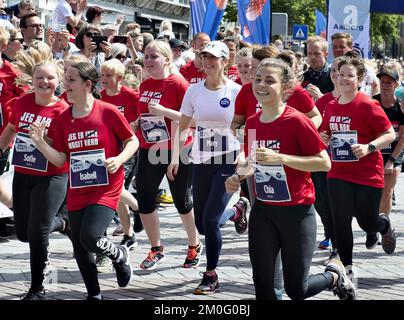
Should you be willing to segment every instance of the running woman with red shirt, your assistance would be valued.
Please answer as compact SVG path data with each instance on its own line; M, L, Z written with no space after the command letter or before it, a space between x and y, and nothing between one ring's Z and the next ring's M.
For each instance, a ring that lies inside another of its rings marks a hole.
M258 67L253 86L254 94L262 105L262 110L247 120L244 149L249 162L241 163L235 174L226 180L226 190L230 193L235 192L240 185L240 180L254 174L254 190L256 199L250 215L249 232L249 250L257 299L276 299L274 284L275 263L277 255L281 252L286 293L293 300L304 299L315 295L326 289L331 289L342 299L355 299L356 295L354 286L346 276L342 263L338 260L331 261L322 274L309 275L316 239L316 220L313 205L315 196L314 187L310 178L310 171L328 171L331 165L326 148L312 122L299 112L284 103L285 97L294 87L294 76L290 67L278 59L264 59Z
M49 262L49 234L54 231L65 231L66 221L56 215L65 197L67 185L67 167L63 161L58 169L47 160L28 135L30 125L35 122L41 122L48 138L54 139L56 133L51 126L58 115L68 108L67 103L54 95L59 82L58 67L55 62L45 61L35 66L33 70L32 83L35 92L27 94L16 100L10 119L0 138L0 154L15 139L13 162L15 169L13 181L13 208L16 233L19 241L28 242L30 247L31 285L29 291L22 299L27 300L47 300L43 284Z
M47 144L43 138L43 125L33 122L30 136L47 159L55 165L61 167L67 160L69 164L69 186L67 194L67 207L69 215L75 257L88 292L88 300L102 299L94 257L93 253L106 255L111 259L116 272L119 287L126 287L130 282L132 275L132 268L129 263L129 249L125 246L117 246L110 240L103 235L111 222L122 192L124 177L122 164L133 155L138 146L138 141L126 120L115 106L101 101L94 98L98 76L96 69L91 63L83 62L75 64L66 71L65 78L65 86L68 99L72 106L60 114L54 126L54 130L59 133L54 137L53 147Z
M339 72L337 81L341 96L327 105L324 115L321 133L323 140L331 145L332 167L328 174L328 188L334 226L334 233L339 254L348 274L353 278L352 265L353 240L352 227L352 218L356 218L359 225L365 232L381 232L383 248L388 254L394 252L396 240L388 216L383 214L379 215L379 207L384 183L383 160L380 151L395 139L394 130L388 118L378 102L359 92L358 87L366 73L366 68L363 60L358 59L341 60L338 65Z
M136 178L140 216L151 245L151 249L147 257L139 266L143 269L151 270L166 259L163 246L160 239L160 226L158 214L155 205L155 196L171 160L171 138L175 137L174 121L180 117L179 111L185 93L189 86L186 80L179 75L173 74L177 69L172 63L172 53L168 43L157 40L150 43L145 50L144 62L146 70L150 74L150 78L142 82L139 89L139 100L137 110L137 114L139 118L139 126L141 131L138 170ZM193 206L191 198L190 181L191 167L189 163L181 162L175 181L169 181L170 190L176 207L179 213L187 235L189 244L187 256L183 266L187 268L198 266L203 244L199 241L194 221ZM164 115L155 115L151 113L158 109L164 109ZM189 144L192 139L188 139Z

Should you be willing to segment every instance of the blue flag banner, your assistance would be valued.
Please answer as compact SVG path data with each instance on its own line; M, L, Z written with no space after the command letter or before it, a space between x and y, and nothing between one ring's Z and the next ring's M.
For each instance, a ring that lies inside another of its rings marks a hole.
M243 37L243 41L250 43L258 44L262 45L266 45L270 43L271 10L270 0L237 0L238 14L241 28L241 32Z
M316 19L316 35L326 38L327 28L327 21L326 17L320 10L316 9L315 11Z
M194 35L197 33L202 31L203 22L204 20L205 14L209 0L190 0L191 19L192 25L192 35Z
M227 5L228 0L208 0L202 28L202 31L208 34L213 42L216 38L217 31L220 24ZM199 2L200 0L194 1Z
M327 34L329 46L328 62L333 61L332 41L331 38L334 33L341 32L345 32L351 34L353 38L353 49L359 52L365 58L369 57L370 49L369 51L370 45L370 4L371 0L363 0L359 1L355 0L329 0L328 11L328 30Z

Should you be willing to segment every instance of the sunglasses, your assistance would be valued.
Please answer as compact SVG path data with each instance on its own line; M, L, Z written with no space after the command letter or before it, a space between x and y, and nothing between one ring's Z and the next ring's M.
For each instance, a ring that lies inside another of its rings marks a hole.
M15 40L21 43L22 45L24 41L24 39L22 38L17 38L13 39L10 39L10 41L15 41Z
M87 37L92 38L94 36L100 36L100 33L96 32L87 31L85 34Z
M44 24L30 24L32 25L27 25L27 27L28 27L37 28L35 29L40 28L44 28Z
M115 57L115 58L119 60L121 60L125 59L126 61L127 57L126 55L120 55L122 54L118 55Z

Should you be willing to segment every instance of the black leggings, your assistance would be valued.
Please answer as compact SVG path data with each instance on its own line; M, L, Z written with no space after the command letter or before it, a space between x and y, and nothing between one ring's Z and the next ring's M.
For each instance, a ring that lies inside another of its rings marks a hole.
M46 269L49 263L49 234L55 231L62 231L64 224L63 218L55 217L64 200L66 194L67 184L67 175L43 176L37 176L22 174L15 171L12 186L14 219L17 238L21 241L25 242L29 242L30 250L31 282L31 288L34 290L42 290L47 270Z
M250 214L249 229L249 251L253 272L253 278L257 300L276 300L274 288L274 277L276 257L281 249L285 291L292 300L301 300L315 295L326 289L330 288L333 281L332 273L327 272L322 274L308 275L316 241L316 221L314 208L310 205L282 206L266 205L257 199Z
M145 149L139 149L138 168L138 172L136 176L136 183L139 207L139 212L143 214L149 214L155 212L155 200L158 189L163 178L166 173L168 165L171 160L171 150L162 150L157 151L159 157L163 160L162 163L151 163L149 159L149 151ZM175 207L180 214L186 214L190 212L193 207L191 195L190 180L189 178L191 174L191 164L185 164L180 161L179 169L174 181L168 180Z
M388 226L379 216L379 209L380 201L383 189L358 184L336 179L328 179L328 187L333 219L334 229L334 233L340 258L344 265L352 265L353 240L352 227L352 218L356 217L358 224L365 232L370 233L382 232L384 234Z
M331 239L334 248L336 248L334 235L333 230L333 223L330 203L328 191L328 185L327 172L312 172L312 178L315 189L316 199L314 204L315 208L321 219L322 223L324 227L324 234L326 239Z
M75 257L89 295L94 296L98 295L100 291L96 266L94 258L94 253L99 254L104 254L113 261L117 260L119 253L117 252L116 245L107 238L104 235L113 218L115 211L111 208L101 205L90 205L78 211L69 211L69 217L72 234L72 239Z

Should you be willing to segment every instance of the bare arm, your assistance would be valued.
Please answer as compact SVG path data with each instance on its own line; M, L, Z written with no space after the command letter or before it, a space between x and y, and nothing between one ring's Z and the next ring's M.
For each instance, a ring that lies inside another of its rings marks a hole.
M123 163L127 161L137 150L139 146L139 142L136 136L133 135L132 137L124 141L124 147L120 154L115 157L111 157L105 160L105 165L107 169L110 173L115 173Z
M395 140L395 133L393 127L391 126L389 130L381 134L374 140L370 142L369 143L373 144L376 148L376 150L380 150L384 148L388 145ZM351 148L356 157L360 159L361 158L370 154L369 148L368 144L355 144L351 146Z
M314 108L309 112L305 113L305 114L314 124L317 129L321 126L322 122L322 117L317 107L315 105Z
M8 123L6 127L0 137L0 149L4 151L14 138L15 138L16 134L15 128L13 124Z

